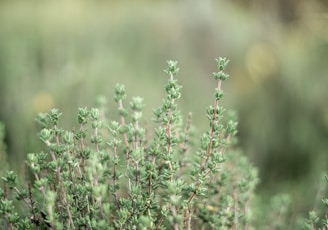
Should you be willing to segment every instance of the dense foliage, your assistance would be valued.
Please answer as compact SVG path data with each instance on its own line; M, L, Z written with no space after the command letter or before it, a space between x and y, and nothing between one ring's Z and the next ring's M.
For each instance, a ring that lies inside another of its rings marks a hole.
M41 127L39 137L46 147L43 152L29 153L27 157L27 165L34 178L27 177L25 182L21 183L12 170L2 177L3 185L0 194L1 200L0 211L2 225L9 229L49 228L54 229L192 229L213 228L230 229L245 228L252 223L252 217L249 211L254 189L257 182L257 172L242 155L232 148L236 131L237 122L226 117L225 110L220 104L223 94L221 83L229 77L224 70L229 61L225 58L218 58L218 72L213 74L217 84L214 97L214 104L206 109L210 129L200 137L200 145L196 147L197 137L191 137L191 113L184 122L177 103L181 95L181 87L176 79L178 71L177 62L169 61L166 73L169 79L165 87L166 95L161 106L154 110L154 120L157 126L151 134L142 124L143 98L133 97L128 111L125 107L126 94L124 85L116 85L114 98L118 105L119 121L114 121L107 118L104 98L99 98L99 108L80 108L78 112L79 129L65 130L59 127L59 119L62 114L56 109L38 116L37 121ZM25 205L20 205L17 200Z
M59 126L61 114L58 109L53 109L48 113L40 113L36 120L40 127L39 137L45 146L42 152L28 153L26 163L28 167L24 178L20 178L12 171L1 170L2 180L0 191L0 224L8 229L198 229L285 229L289 227L287 221L291 196L285 194L277 195L268 202L257 199L254 192L258 179L257 171L236 148L237 123L220 104L223 96L222 83L230 76L224 72L229 60L220 57L217 61L218 72L212 73L217 84L215 89L213 105L206 108L206 116L208 120L208 130L200 138L192 134L192 113L184 120L177 103L181 95L181 87L176 78L179 69L176 61L168 61L168 68L164 71L169 78L165 88L166 96L159 107L153 110L155 127L151 133L142 118L144 105L142 97L133 97L130 103L130 109L126 109L126 93L124 85L116 84L114 100L118 106L119 121L109 119L106 107L106 98L98 97L98 106L92 109L79 108L77 118L79 127L66 130ZM327 217L322 218L314 211L310 211L308 220L298 219L294 226L306 229L315 229L321 225L325 230L328 226ZM3 140L4 129L1 125L0 134L1 141L0 156L4 162L5 148ZM323 203L327 207L328 201L323 198Z

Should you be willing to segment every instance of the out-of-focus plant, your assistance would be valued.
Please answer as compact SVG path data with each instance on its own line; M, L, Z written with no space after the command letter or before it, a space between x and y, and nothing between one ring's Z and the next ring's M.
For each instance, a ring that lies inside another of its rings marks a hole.
M7 156L5 140L5 127L0 121L0 162L1 166L0 169L0 173L4 172L7 168Z
M321 230L327 230L328 228L328 201L327 196L323 195L323 192L326 192L326 184L328 181L328 176L326 175L325 174L324 179L325 184L320 186L318 193L318 196L324 196L322 197L316 197L321 200L321 205L320 207L316 207L308 213L308 217L305 221L304 226L303 224L304 229L308 230L312 230L316 229Z

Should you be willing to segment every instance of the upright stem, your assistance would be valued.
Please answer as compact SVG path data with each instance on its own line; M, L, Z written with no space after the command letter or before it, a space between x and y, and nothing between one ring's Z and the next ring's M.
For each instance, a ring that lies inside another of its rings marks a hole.
M171 154L171 143L172 127L171 122L172 124L172 111L173 110L169 109L168 114L168 122L166 127L167 143L168 146L167 147L168 156L172 155ZM170 161L167 162L171 173L170 178L171 183L173 180L173 170L172 165ZM174 80L174 76L173 73L170 73L170 80L172 81ZM173 99L171 99L171 103L174 104L175 100Z
M123 132L123 139L125 147L128 149L129 146L126 132ZM125 129L126 125L124 116L122 115L120 115L120 119L121 123L123 129ZM121 99L118 101L119 105L119 110L124 110L123 103ZM127 152L127 157L128 155L128 150Z
M125 118L121 113L120 118L121 124L124 131L123 132L123 140L126 150L126 173L128 173L129 169L129 163L130 159L129 152L129 145L127 135L125 128L126 126ZM118 101L119 105L119 110L123 111L124 110L122 98ZM128 190L131 191L131 180L128 176Z
M115 161L113 168L113 181L114 197L116 206L119 210L120 206L119 205L118 197L116 189L116 177L117 177L116 175L117 171L116 173L116 168L117 152L117 147L115 143L114 146L114 163Z
M81 160L82 176L81 174L83 180L83 175L85 175L85 156L84 141L82 134L80 137L80 142L81 156ZM80 128L80 133L84 132L83 131L83 126L81 123Z
M74 230L75 227L74 224L72 217L72 214L68 203L67 200L65 187L64 186L64 182L62 178L61 172L61 168L59 167L58 166L56 170L57 174L59 183L62 197L62 203L66 208L66 209L68 216L69 221ZM59 146L59 136L58 134L56 125L54 125L54 129L56 144L57 149ZM56 157L53 151L50 152L53 161L56 161Z
M136 151L137 151L138 145L137 147L138 143L138 133L137 133L139 129L139 126L138 121L135 121L134 128L135 128L133 144L133 150ZM135 184L137 187L138 183L138 176L139 164L139 160L138 158L135 162Z
M205 168L211 156L212 152L212 148L214 136L215 126L215 122L217 119L217 112L219 105L219 101L217 98L215 101L214 110L211 122L210 137L210 139L207 150L207 156L205 161L201 167L200 172L202 172ZM217 89L220 91L221 89L222 80L220 78L218 81Z

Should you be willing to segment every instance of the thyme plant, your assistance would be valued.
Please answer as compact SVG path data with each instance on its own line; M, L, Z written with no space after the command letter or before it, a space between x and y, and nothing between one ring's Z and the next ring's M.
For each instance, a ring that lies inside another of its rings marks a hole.
M227 115L220 103L224 95L222 85L229 75L224 72L229 60L225 58L218 58L217 63L218 71L213 74L216 85L213 103L205 109L208 122L208 130L198 138L191 134L192 114L185 119L178 107L178 102L181 97L181 88L177 79L178 69L176 61L168 61L168 68L164 71L168 78L165 88L166 95L161 106L153 110L155 126L153 133L142 126L144 102L142 97L133 97L130 103L126 102L126 91L123 85L116 85L114 99L117 104L119 116L118 121L109 119L106 112L106 100L100 97L97 109L80 108L77 115L78 127L67 131L60 127L60 118L63 114L57 109L53 109L49 112L38 116L37 121L41 128L39 136L45 146L42 152L28 153L26 161L31 177L26 176L26 183L18 183L18 178L14 172L10 171L3 175L0 191L0 224L7 229L189 229L251 229L253 217L251 212L253 192L258 181L257 171L234 146L237 129L237 122Z

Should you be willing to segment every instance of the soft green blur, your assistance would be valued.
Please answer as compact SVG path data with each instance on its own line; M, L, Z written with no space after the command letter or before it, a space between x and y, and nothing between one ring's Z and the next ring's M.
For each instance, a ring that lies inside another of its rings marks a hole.
M63 1L33 1L0 1L0 119L5 125L9 161L12 168L22 169L26 154L41 149L34 118L37 113L49 111L53 107L59 108L64 115L61 125L68 127L77 123L75 115L79 107L93 107L96 96L105 95L109 100L109 112L114 119L117 115L113 99L115 83L125 84L129 98L136 95L144 97L146 106L145 117L152 117L152 108L159 106L164 94L163 85L166 81L163 71L169 59L177 60L181 70L178 76L183 92L181 107L187 116L188 111L193 113L194 126L198 128L199 134L206 129L205 107L213 102L213 83L212 74L216 69L215 57L226 56L231 60L228 71L232 76L223 87L225 94L224 105L238 112L240 121L239 129L240 147L260 169L261 181L259 192L265 195L280 193L291 193L293 198L293 209L297 212L304 212L313 207L320 185L320 176L327 168L328 102L328 14L326 1L268 1L266 5L261 1L253 0L243 1L197 0L173 1Z

